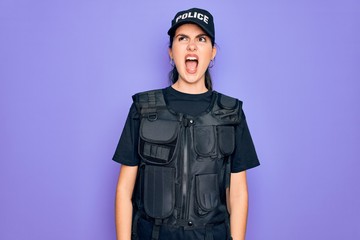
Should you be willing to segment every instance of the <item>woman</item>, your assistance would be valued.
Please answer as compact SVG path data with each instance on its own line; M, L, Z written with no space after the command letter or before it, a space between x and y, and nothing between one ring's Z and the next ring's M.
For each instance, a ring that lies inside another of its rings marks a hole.
M213 17L207 10L195 8L176 13L168 33L170 37L169 54L173 68L170 74L172 85L164 89L156 90L135 94L129 115L115 153L113 159L122 164L116 194L116 222L117 236L118 240L141 239L204 239L209 240L232 239L236 240L245 239L248 204L248 195L246 177L246 170L259 165L258 160L242 109L242 102L236 99L212 90L211 77L208 70L216 55L215 36Z

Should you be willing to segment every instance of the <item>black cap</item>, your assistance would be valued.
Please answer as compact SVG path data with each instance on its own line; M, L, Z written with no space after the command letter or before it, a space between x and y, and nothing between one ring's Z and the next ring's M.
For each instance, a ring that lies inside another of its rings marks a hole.
M183 24L188 23L192 23L196 24L200 27L209 35L212 40L213 43L215 43L215 30L213 16L207 11L203 9L196 8L192 8L187 10L181 11L177 13L172 21L172 23L171 27L168 31L168 35L170 36L174 36L176 29Z

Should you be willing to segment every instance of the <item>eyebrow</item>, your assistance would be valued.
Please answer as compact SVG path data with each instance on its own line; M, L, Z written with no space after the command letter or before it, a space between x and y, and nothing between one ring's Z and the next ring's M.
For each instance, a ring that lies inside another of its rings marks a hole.
M204 33L202 33L194 37L197 38L205 36L209 37L208 34ZM178 36L187 37L189 38L189 36L185 34L179 33L181 34L176 35L175 38L180 37Z

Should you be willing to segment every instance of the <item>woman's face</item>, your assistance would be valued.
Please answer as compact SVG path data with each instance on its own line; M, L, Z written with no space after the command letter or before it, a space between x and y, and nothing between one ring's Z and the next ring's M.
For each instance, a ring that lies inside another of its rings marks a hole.
M208 67L211 60L215 57L216 53L216 48L212 46L211 39L198 25L194 24L184 24L177 28L173 39L172 48L169 49L169 56L173 59L179 74L179 78L178 81L181 81L181 84L190 85L205 86L205 73Z

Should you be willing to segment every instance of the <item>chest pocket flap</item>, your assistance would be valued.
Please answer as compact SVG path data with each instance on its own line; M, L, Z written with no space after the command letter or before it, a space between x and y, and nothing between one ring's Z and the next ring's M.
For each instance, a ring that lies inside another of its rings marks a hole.
M146 118L141 121L140 131L140 135L143 140L156 143L168 143L172 142L177 138L179 127L179 123L176 121L171 121L158 119L153 121L151 121Z
M177 145L178 134L180 126L179 122L175 121L165 120L159 119L152 121L146 118L141 120L140 130L139 155L147 162L155 164L165 164L169 163L172 159Z

